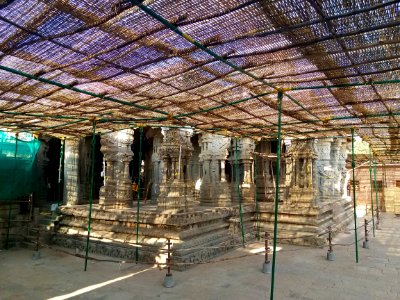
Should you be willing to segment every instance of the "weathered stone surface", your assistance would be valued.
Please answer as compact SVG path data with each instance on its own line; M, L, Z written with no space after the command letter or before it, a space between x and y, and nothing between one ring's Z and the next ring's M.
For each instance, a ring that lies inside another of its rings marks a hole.
M200 190L200 205L217 207L222 206L231 206L231 188L226 179L225 168L226 159L228 155L228 147L229 149L231 139L220 135L210 134L207 133L202 135L199 141L201 152L199 155L199 160L202 166L202 180Z
M186 130L174 129L169 129L164 131L164 139L161 145L159 154L162 158L163 162L163 169L162 182L160 185L160 193L157 200L157 207L159 211L168 212L186 212L193 211L194 203L193 192L194 188L194 184L188 180L186 171L189 159L192 154L193 148L190 140L191 132Z
M133 141L133 132L131 129L127 129L116 132L109 133L102 135L101 144L101 150L104 156L105 168L104 186L100 190L100 198L99 203L104 206L118 208L123 208L132 206L132 195L131 180L129 176L129 163L132 159L131 145Z
M197 158L192 158L194 148L191 142L191 131L164 128L159 132L153 132L153 150L151 156L152 188L154 206L141 202L137 237L142 247L144 256L154 260L160 252L160 242L171 238L175 246L175 258L183 264L210 258L242 243L242 234L245 241L254 238L256 230L272 232L274 214L276 153L272 153L272 142L260 142L255 151L253 140L245 138L232 141L228 138L220 135L204 134L198 139ZM346 170L347 142L342 139L325 139L323 140L286 141L282 155L279 191L278 237L282 242L321 246L325 241L324 233L328 226L344 227L351 217L351 204L348 200L346 187L348 178ZM126 166L131 156L130 147L132 133L112 133L103 139L102 149L106 162L106 186L102 188L100 205L94 205L92 216L92 235L98 242L98 246L93 246L93 251L100 251L122 256L127 255L130 245L136 242L136 209L130 209L126 203L130 198L128 191L123 188L128 185ZM71 206L60 208L64 217L59 230L61 242L72 234L78 238L86 235L87 206ZM194 164L201 167L200 203L194 202L196 175ZM105 241L115 244L118 250L108 249ZM254 202L256 192L254 179L257 179L257 206ZM225 173L226 161L231 171ZM254 160L258 166L254 172Z

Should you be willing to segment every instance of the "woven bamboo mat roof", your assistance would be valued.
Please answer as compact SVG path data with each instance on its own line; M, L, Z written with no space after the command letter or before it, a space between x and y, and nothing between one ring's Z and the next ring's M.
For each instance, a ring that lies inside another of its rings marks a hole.
M202 130L258 138L275 138L277 133L278 90L283 92L282 111L282 136L296 138L348 136L352 128L371 145L378 159L389 161L400 161L399 133L400 111L400 1L354 0L270 0L173 0L134 1L122 0L84 1L0 0L0 128L41 132L58 136L81 136L90 134L94 118L99 133L140 125L155 125L190 126Z

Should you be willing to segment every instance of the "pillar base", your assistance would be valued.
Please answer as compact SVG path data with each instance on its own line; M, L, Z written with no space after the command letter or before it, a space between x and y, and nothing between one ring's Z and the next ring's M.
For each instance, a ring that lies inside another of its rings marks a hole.
M327 260L330 261L334 261L336 260L336 256L333 252L329 251L327 253Z
M266 262L263 263L262 272L265 274L271 274L272 270L272 264L269 262L266 263Z
M369 241L363 241L363 248L368 249L369 249Z
M41 258L41 256L40 251L34 251L32 255L32 259L35 260L37 260Z
M166 274L165 278L164 279L163 286L167 288L170 288L175 286L174 278L173 278L172 274Z

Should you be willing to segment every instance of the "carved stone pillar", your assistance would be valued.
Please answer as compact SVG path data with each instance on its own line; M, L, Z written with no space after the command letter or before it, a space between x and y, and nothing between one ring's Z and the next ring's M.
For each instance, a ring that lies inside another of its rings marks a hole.
M350 178L350 171L349 173L346 167L346 162L349 151L348 148L352 145L349 143L344 139L343 138L341 145L339 149L339 155L338 164L340 188L340 196L342 199L346 199L346 200L350 198L350 196L348 193L347 185Z
M249 185L253 183L252 177L252 160L248 159L244 159L242 160L244 168L243 184L245 184Z
M132 207L132 195L131 180L129 177L129 164L132 159L131 145L133 141L133 130L127 129L102 135L101 142L101 150L103 154L106 168L105 171L104 185L100 190L100 197L99 204L107 207L118 208Z
M341 196L340 195L340 180L339 161L339 157L341 144L342 140L340 139L336 139L332 142L331 147L331 160L332 172L333 176L331 184L332 184L331 190L332 196L336 198Z
M153 152L151 157L152 165L152 194L151 192L152 198L152 202L154 203L159 195L160 191L160 185L162 182L166 182L166 167L164 173L164 167L165 163L160 155L160 149L162 142L163 136L160 131L153 137Z
M183 174L182 176L178 175L181 174L183 169L187 169L187 163L188 163L193 151L193 147L190 140L192 132L187 130L179 129L164 129L165 134L163 142L160 148L160 154L164 162L164 168L171 175L166 177L166 181L160 184L160 194L157 200L157 209L162 212L188 212L193 210L194 202L193 194L194 194L194 184L185 180ZM170 160L171 164L167 164Z
M64 203L68 205L75 205L79 204L79 199L80 195L79 191L80 187L79 182L79 151L80 141L77 139L66 139L65 142L64 167Z
M254 199L254 187L252 171L253 155L255 144L253 140L249 138L242 138L238 140L237 153L239 165L238 167L243 166L243 174L236 180L236 172L234 172L235 176L235 180L232 181L233 185L232 186L233 199L235 202L239 200L239 195L237 195L237 180L239 180L239 184L241 185L241 197L243 202L253 203ZM234 166L236 169L235 162L235 156L236 146L235 142L231 149L232 153L231 158L232 156Z
M206 133L202 135L199 141L201 147L201 151L199 158L203 165L203 178L200 190L200 204L206 206L229 206L231 203L231 192L230 187L226 181L225 174L225 161L228 154L227 150L230 144L230 138L219 135L211 134Z
M333 176L333 172L331 164L331 144L334 139L322 139L318 140L317 145L318 151L317 170L318 182L319 196L319 200L323 202L329 201L332 194L331 189Z
M221 169L220 174L221 174L220 177L221 182L226 182L225 166L225 160L221 160L220 163L220 171Z
M286 155L286 160L289 164L288 170L291 167L293 173L291 181L288 181L287 194L287 202L301 206L314 206L316 198L315 191L316 191L314 178L315 176L315 163L317 156L317 150L315 146L315 142L311 140L306 141L292 141L292 145Z

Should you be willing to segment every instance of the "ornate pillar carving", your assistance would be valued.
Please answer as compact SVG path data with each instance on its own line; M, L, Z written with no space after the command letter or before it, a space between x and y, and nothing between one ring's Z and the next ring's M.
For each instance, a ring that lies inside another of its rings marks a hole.
M64 167L64 203L68 205L78 205L79 203L80 192L79 175L79 153L80 139L66 139L65 142Z
M153 203L155 202L160 193L160 185L162 182L166 182L166 175L168 175L164 171L164 166L166 162L164 162L160 154L160 150L163 138L162 132L158 132L153 139L153 152L151 157L152 167L152 190L151 194ZM166 167L165 170L166 171Z
M333 170L331 164L331 144L334 139L328 138L330 139L322 139L318 140L317 145L318 152L317 169L318 182L319 196L319 200L323 202L329 201L331 194L331 189L333 177Z
M331 191L333 197L336 198L340 197L340 180L339 161L340 149L341 147L342 139L339 139L335 138L331 145L331 159L332 173L333 175Z
M241 188L241 193L242 201L250 203L254 201L254 186L253 179L254 177L252 173L253 169L252 167L253 161L253 154L255 146L254 140L247 138L242 138L238 140L237 152L239 167L239 181ZM235 178L232 182L232 197L234 201L238 201L238 198L236 184L237 184L236 177L236 172L234 171ZM231 160L233 168L236 168L235 163L235 154L236 149L235 141L231 147Z
M182 170L188 170L187 163L188 163L193 151L193 147L190 139L192 132L188 130L178 129L165 129L164 139L161 145L159 153L164 162L164 172L166 172L165 180L160 185L160 192L157 205L158 210L164 212L187 212L193 210L194 203L193 196L194 187L193 183L186 180Z
M105 167L105 172L104 185L100 190L100 197L99 204L107 207L118 208L132 207L132 195L131 180L129 177L129 164L132 159L132 154L131 147L133 140L133 130L127 129L102 135L101 142L101 151L104 155Z
M230 187L226 181L225 174L225 161L227 157L230 143L230 138L220 135L205 133L200 137L199 142L201 148L201 152L199 156L199 159L203 166L203 178L200 190L200 204L206 206L229 206L231 203L231 192Z
M338 169L339 173L339 180L340 186L339 190L341 199L345 199L347 200L351 197L348 193L348 189L347 188L350 177L350 171L349 173L346 167L346 162L351 144L352 143L348 143L346 139L343 139L339 149Z
M316 198L316 188L314 179L315 177L315 162L318 155L314 140L301 141L292 141L291 146L286 155L287 167L288 170L292 169L291 180L287 180L288 187L287 188L287 202L293 204L304 206L311 206L315 204Z

